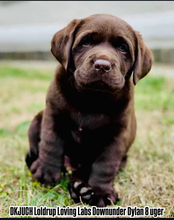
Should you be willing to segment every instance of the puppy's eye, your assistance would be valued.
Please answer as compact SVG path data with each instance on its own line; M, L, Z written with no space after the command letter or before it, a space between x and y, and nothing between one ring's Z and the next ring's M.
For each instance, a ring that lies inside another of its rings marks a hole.
M92 43L90 39L87 39L83 41L83 46L87 47L91 45Z
M128 51L127 47L123 44L117 47L119 51L123 53L127 53Z

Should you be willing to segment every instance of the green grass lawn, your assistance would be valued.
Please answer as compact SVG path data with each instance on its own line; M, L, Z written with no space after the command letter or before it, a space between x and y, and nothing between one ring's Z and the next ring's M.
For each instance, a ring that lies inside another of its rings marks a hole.
M63 177L61 183L53 188L41 184L32 179L31 174L27 168L25 162L25 155L28 150L28 142L27 133L30 122L38 111L44 108L46 92L55 70L49 68L39 69L25 68L21 69L13 66L1 66L0 69L0 168L0 217L9 217L9 206L45 206L49 207L62 206L76 206L70 198L67 186L69 179L69 175ZM139 82L135 88L135 105L138 127L136 140L129 151L129 156L127 164L123 171L119 172L115 180L115 188L121 199L119 205L123 207L130 206L134 206L143 207L147 206L152 207L165 207L164 217L174 217L174 118L174 78L167 78L150 74Z

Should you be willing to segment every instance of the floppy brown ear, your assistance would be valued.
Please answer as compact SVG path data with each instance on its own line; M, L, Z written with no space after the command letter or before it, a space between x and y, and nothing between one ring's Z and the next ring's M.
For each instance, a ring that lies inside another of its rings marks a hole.
M143 40L142 37L139 32L135 31L135 33L137 41L137 46L136 44L137 51L136 58L134 66L133 75L133 81L135 85L140 79L147 75L147 74L150 70L153 62L153 56L151 50L145 45Z
M55 58L63 65L65 69L67 69L69 60L70 53L71 47L73 43L74 33L76 28L79 23L80 20L74 19L74 20L70 22L67 26L56 33L55 33L51 42L51 51Z

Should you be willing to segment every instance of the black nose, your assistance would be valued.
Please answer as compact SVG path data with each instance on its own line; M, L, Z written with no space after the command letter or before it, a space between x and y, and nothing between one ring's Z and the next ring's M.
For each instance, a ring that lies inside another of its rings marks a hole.
M97 70L104 70L102 71L107 72L111 71L112 67L111 69L111 63L107 60L101 59L97 59L94 63L93 67Z

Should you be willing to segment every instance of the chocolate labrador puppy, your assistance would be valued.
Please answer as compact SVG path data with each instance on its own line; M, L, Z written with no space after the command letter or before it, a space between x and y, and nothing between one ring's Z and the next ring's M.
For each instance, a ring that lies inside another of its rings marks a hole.
M153 60L151 51L146 47L141 36L138 32L134 31L132 27L120 18L111 15L103 14L95 14L84 19L74 20L61 30L54 35L51 44L51 51L60 64L56 70L54 77L49 87L46 98L46 105L45 109L37 114L33 120L29 129L29 137L30 149L25 160L35 179L43 183L58 183L61 177L61 173L65 167L69 166L73 171L71 180L69 184L69 190L72 198L76 202L82 201L88 204L98 206L103 206L114 204L118 198L117 194L114 190L113 185L114 178L121 166L125 161L127 152L135 138L136 132L136 120L134 112L134 85L150 71Z

